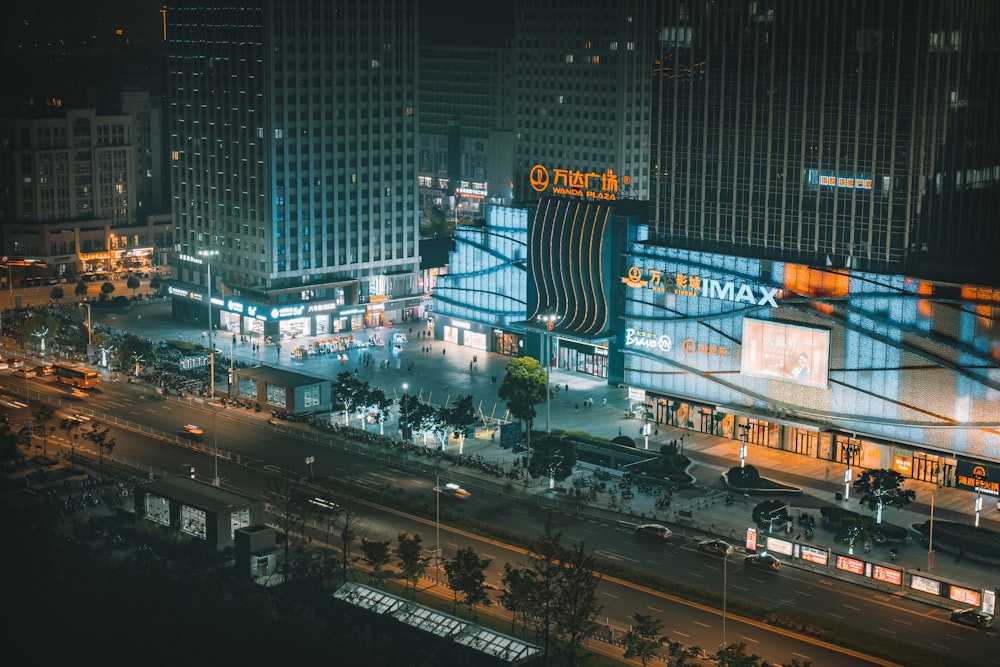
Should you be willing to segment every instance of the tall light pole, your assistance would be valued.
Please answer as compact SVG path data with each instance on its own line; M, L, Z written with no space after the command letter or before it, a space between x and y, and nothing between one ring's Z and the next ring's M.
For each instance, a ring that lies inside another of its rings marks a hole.
M214 352L214 348L212 328L212 317L211 294L212 283L211 276L211 258L219 254L218 250L203 249L198 251L198 255L205 258L205 262L207 270L206 292L207 310L208 318L207 322L208 330L208 334L209 350Z
M556 323L561 319L559 315L554 313L545 313L538 317L546 325L546 329L543 335L545 344L543 345L545 357L544 361L546 372L546 432L550 433L550 407L551 391L550 386L551 364L551 333Z
M91 307L89 303L80 302L78 305L87 309L87 322L88 344L88 359L92 353L92 338L91 315Z
M214 467L213 486L220 487L220 479L218 471L218 433L216 424L217 410L213 409L212 413L213 417L212 425L213 427L214 449Z

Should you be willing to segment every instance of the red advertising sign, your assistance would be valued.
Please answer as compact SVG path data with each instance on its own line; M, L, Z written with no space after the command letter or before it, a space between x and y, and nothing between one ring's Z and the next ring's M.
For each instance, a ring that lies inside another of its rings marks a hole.
M864 575L865 565L864 561L856 559L837 555L835 563L835 567L840 570L848 571L854 574Z
M981 596L979 592L974 590L963 588L956 586L950 586L949 596L951 600L959 602L974 607L980 606L981 600Z
M902 571L882 566L874 565L872 572L872 577L873 579L895 585L901 585L902 581Z
M747 528L746 543L746 550L749 552L755 552L757 547L757 529L752 527Z

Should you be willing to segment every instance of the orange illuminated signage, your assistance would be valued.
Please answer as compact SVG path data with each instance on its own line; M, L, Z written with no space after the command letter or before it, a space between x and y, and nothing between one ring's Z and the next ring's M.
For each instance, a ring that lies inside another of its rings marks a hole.
M863 575L865 568L865 562L857 559L837 555L835 565L836 569L846 571L854 574Z
M620 177L610 168L603 173L563 169L550 169L544 165L536 164L529 171L529 181L533 190L539 193L548 191L552 194L599 200L616 200L620 187L630 185L631 181L629 176Z

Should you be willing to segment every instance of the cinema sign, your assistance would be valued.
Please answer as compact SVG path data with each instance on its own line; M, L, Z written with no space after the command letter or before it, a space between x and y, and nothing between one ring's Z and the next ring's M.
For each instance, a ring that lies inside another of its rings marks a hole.
M682 296L692 296L760 306L778 307L776 299L780 297L781 290L767 286L743 284L706 278L700 276L681 273L672 273L632 266L621 280L627 286L634 289L648 289L658 292L671 293Z

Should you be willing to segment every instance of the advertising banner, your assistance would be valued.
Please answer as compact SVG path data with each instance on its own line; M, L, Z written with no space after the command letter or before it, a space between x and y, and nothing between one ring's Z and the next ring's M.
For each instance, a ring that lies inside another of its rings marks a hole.
M803 560L824 566L828 566L829 555L827 551L803 545L801 548L800 557Z
M865 565L864 561L844 556L836 555L835 565L836 569L845 571L859 575L864 575L865 571Z
M874 565L872 569L872 578L876 580L895 585L901 585L902 581L902 570L895 569L877 565Z
M780 322L743 318L742 352L740 373L747 376L774 379L820 388L827 388L830 340L830 331Z

